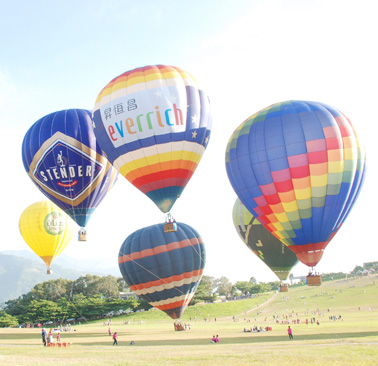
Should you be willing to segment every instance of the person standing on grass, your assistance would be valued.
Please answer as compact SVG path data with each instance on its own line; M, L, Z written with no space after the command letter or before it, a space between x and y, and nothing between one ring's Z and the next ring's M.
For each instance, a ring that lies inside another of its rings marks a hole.
M42 337L43 345L46 346L47 344L47 333L45 329L46 328L42 328Z
M292 340L293 338L292 330L290 326L288 326L288 331L289 339Z
M109 326L108 331L109 336L111 336L111 328Z
M50 329L48 336L48 342L49 344L54 342L53 337L52 329Z
M113 345L118 345L117 338L117 333L116 331L113 335Z

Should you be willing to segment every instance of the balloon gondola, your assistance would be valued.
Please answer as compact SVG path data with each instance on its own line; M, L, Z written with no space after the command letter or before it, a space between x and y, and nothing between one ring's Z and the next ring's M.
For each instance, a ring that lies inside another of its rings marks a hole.
M365 159L365 152L349 119L341 112L335 108L318 102L298 101L288 101L272 105L251 116L240 125L231 136L226 151L226 169L230 182L241 201L260 223L294 252L300 261L309 267L314 267L320 260L326 247L344 222L355 203L363 183L366 168Z
M53 202L46 200L31 205L26 208L21 215L19 221L19 227L22 237L32 250L44 261L47 266L47 274L52 274L51 264L56 257L60 255L69 243L72 238L74 231L74 223L68 215L67 215L57 206Z
M78 241L87 241L87 230L85 228L81 227L78 232Z
M22 146L22 156L24 167L29 176L43 194L57 205L81 227L79 234L79 240L86 240L86 232L85 228L92 214L113 186L118 174L102 152L97 142L93 131L91 115L91 111L80 109L70 109L52 113L40 119L31 126L25 135Z
M201 237L196 230L186 224L177 222L177 231L168 233L164 232L164 224L158 224L143 228L129 235L120 248L118 260L120 270L124 279L132 291L145 300L152 306L162 310L173 319L180 318L191 300L201 280L205 264L205 248Z
M176 232L177 230L177 225L176 221L169 212L167 215L166 213L166 217L164 225L164 232L167 233L172 232Z
M319 274L315 274L309 273L306 277L306 284L309 286L320 286L322 282L321 276Z
M279 287L279 292L288 292L289 287L288 284L281 283Z

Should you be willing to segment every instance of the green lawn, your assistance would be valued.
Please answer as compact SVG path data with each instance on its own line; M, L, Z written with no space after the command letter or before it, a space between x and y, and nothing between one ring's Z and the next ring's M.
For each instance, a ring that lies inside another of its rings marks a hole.
M119 346L112 346L112 338L107 334L108 326L103 325L103 321L73 326L70 332L62 333L62 341L69 341L73 343L72 348L43 348L39 329L0 329L0 365L99 365L231 365L236 366L249 364L262 365L378 365L378 286L373 283L374 277L357 279L343 280L323 283L321 287L308 287L290 288L288 293L267 294L253 299L190 307L185 311L182 321L190 325L190 330L179 332L174 331L172 320L160 311L151 311L112 319L111 331L119 333ZM257 333L244 332L244 328L255 326L271 326L273 331ZM282 324L282 320L289 322L293 330L294 340L290 341L287 335L288 324ZM214 334L219 334L220 344L213 344L209 341ZM304 320L315 317L321 324L306 324ZM335 321L328 318L334 315L342 317ZM301 319L301 324L293 324L293 319ZM274 316L278 316L281 322L277 323ZM134 341L135 345L130 345L130 341Z

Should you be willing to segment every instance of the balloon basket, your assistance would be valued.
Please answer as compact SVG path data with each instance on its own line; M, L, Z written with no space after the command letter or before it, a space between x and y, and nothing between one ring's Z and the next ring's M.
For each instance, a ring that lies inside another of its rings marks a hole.
M53 271L50 266L49 268L48 266L47 270L47 274L53 274Z
M320 286L322 282L321 277L320 275L309 275L306 277L307 285L310 286Z
M82 228L82 229L79 230L78 235L78 241L87 241L87 234L86 230Z
M175 222L168 222L170 223L165 223L164 226L164 231L165 233L176 232L177 230L177 223Z
M279 292L288 292L288 285L286 284L281 284L279 288Z
M177 331L184 331L186 330L185 325L180 322L175 322L174 325L174 330Z

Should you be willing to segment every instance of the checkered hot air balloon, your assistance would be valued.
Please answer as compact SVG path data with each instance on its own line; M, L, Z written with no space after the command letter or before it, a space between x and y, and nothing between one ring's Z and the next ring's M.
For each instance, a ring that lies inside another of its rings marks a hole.
M355 202L363 183L365 170L365 152L349 119L340 111L328 105L316 102L298 101L288 101L275 104L251 116L239 126L230 138L226 151L226 168L229 179L237 195L246 207L264 226L293 251L301 262L311 267L319 262L327 245L344 222Z
M164 233L164 224L159 224L140 229L128 236L120 249L119 256L119 267L125 281L136 294L147 301L151 305L167 313L171 318L176 319L180 318L193 296L201 280L205 264L205 248L202 239L196 230L188 225L178 222L176 232Z
M209 99L191 75L177 67L164 65L139 67L114 78L98 95L93 111L94 131L101 148L114 166L121 174L155 203L163 213L167 213L182 193L197 167L208 144L212 123Z

